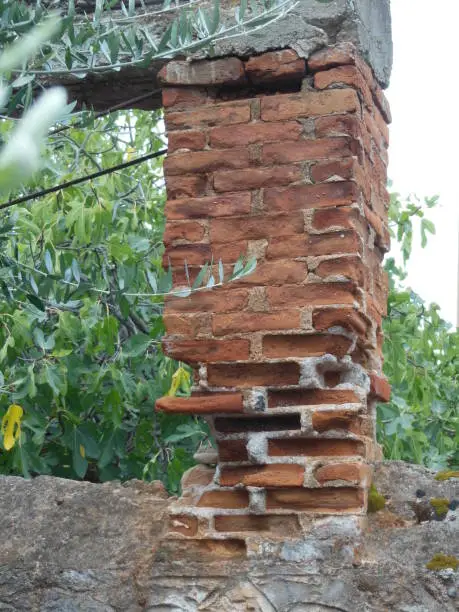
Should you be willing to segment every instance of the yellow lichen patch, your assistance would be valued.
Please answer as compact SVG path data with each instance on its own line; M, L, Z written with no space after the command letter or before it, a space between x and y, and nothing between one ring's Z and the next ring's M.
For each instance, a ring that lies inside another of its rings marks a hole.
M457 570L459 567L459 560L457 557L450 555L446 555L442 553L436 553L432 558L426 565L426 568L430 570L436 571L451 568L449 569Z
M450 503L449 499L445 498L430 498L430 502L436 513L439 518L444 518L448 512L449 508L449 503Z
M457 478L459 479L459 470L445 470L438 472L435 476L435 480L440 481L445 481L450 479Z
M372 484L369 491L368 498L368 512L373 513L377 512L381 510L385 507L385 499L382 494L378 492L374 484Z

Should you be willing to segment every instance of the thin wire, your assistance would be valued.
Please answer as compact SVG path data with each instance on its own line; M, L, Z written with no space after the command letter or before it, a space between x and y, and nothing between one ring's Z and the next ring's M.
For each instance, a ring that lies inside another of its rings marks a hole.
M139 164L145 161L165 155L167 153L167 149L162 149L162 150L142 156L115 166L66 182L60 184L53 187L29 194L15 199L11 201L0 204L0 210L5 209L18 204L36 199L44 196L90 180Z
M129 106L132 104L139 102L161 92L162 90L158 88L147 93L130 99L122 102L107 109L99 112L95 114L94 119L97 119L118 110L120 110ZM49 135L53 136L64 131L68 129L76 129L80 126L84 125L84 119L74 124L70 124L62 126L51 132Z

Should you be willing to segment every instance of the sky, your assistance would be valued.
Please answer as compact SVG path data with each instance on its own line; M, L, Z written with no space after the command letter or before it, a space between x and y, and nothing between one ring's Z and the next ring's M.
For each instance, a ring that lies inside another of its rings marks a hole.
M440 305L442 317L456 325L457 313L459 206L459 87L457 51L459 12L459 1L451 0L391 0L394 43L394 64L390 87L386 93L391 105L393 120L391 132L389 176L393 183L393 189L403 196L413 193L420 197L436 195L440 197L438 209L428 211L428 217L435 223L437 232L430 240L426 248L422 250L418 239L410 264L407 284L427 302L435 302Z

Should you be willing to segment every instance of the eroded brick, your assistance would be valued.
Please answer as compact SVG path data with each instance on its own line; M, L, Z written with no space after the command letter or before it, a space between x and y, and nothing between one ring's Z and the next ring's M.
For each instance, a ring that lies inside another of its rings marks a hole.
M166 218L171 220L178 219L183 219L212 217L227 217L249 213L251 209L251 193L240 192L197 198L190 198L171 200L167 202L165 208Z
M284 50L268 52L258 56L250 57L246 64L246 73L250 81L256 84L269 83L283 81L300 81L304 75L306 68L306 64L305 60L299 57L295 50L289 49Z
M300 327L300 319L301 313L297 310L283 310L282 312L270 313L237 312L227 315L213 315L212 327L214 334L218 336L239 333L259 331L275 331L295 329Z
M365 449L363 443L357 440L347 439L291 438L280 438L268 440L268 454L271 456L281 457L290 456L308 456L312 457L329 456L363 456Z
M220 485L229 487L239 485L258 487L287 487L302 486L304 479L304 467L296 464L273 464L269 465L246 466L236 467L223 467L220 474Z
M189 397L178 397L164 396L156 401L156 410L168 413L185 414L209 414L232 413L243 413L243 399L241 393L235 393L217 394L219 393L205 394L195 393Z
M162 343L165 353L174 359L191 363L211 363L225 361L242 361L249 359L249 341L245 339L221 340L208 339L196 340L186 340L176 339L172 337L165 337Z
M358 201L359 191L357 186L354 182L344 181L318 184L310 185L306 184L296 185L284 188L274 188L266 189L264 196L264 201L266 208L269 212L298 210L314 208L331 207L347 205L351 205Z
M290 119L307 118L316 116L327 115L334 113L353 113L360 110L360 105L357 94L353 89L346 89L340 90L316 92L307 91L299 94L282 94L274 96L264 97L261 103L261 118L265 121L281 121Z
M216 127L210 130L210 143L212 147L223 147L242 146L257 143L262 143L295 140L299 137L302 131L302 126L299 122L293 121L288 122L278 122L266 123L262 122L243 125Z
M248 491L243 490L212 490L203 493L197 504L198 507L218 508L227 509L242 509L247 508L249 501Z
M304 489L300 488L290 489L269 490L267 493L267 510L284 509L322 513L347 512L360 512L363 508L364 498L363 493L360 489L340 487L341 488Z
M269 358L296 357L304 357L321 356L327 354L332 354L341 357L347 354L353 343L350 339L344 336L335 335L318 335L314 334L308 335L286 334L288 335L264 336L263 341L263 354Z

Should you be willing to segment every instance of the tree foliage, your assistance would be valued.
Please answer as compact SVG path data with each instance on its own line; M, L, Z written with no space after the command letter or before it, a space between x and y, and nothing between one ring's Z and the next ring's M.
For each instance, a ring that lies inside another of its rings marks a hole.
M164 185L159 157L133 166L3 210L0 221L0 473L25 475L48 474L99 481L130 478L161 479L176 493L182 471L192 464L193 451L209 434L199 419L154 414L154 400L167 393L187 394L191 388L187 368L166 358L161 351L163 297L171 288L171 274L162 268L162 248ZM425 217L424 209L435 205L435 200L403 202L394 194L390 210L392 230L401 252L401 265L389 258L386 265L390 278L389 314L385 324L385 370L393 386L392 403L378 408L379 436L388 457L418 462L437 467L458 466L459 428L456 401L458 382L458 335L440 318L437 305L425 306L420 297L404 287L405 265L411 253L414 220L419 220L423 245L434 228ZM71 115L48 134L44 166L27 185L12 191L11 197L43 189L164 149L165 143L160 112L122 111L98 118L90 110ZM112 38L101 11L71 34L71 22L66 19L59 38L34 55L33 61L11 75L8 103L0 127L1 140L8 141L17 121L11 117L32 101L39 71L54 71L60 62L67 72L82 73L96 61L104 69L115 69L120 61L143 63L159 50L143 45L131 2L124 18L133 23L133 39L120 27L114 27L117 39ZM43 14L39 4L35 8L9 0L0 1L0 46L29 31ZM171 54L184 43L180 27L187 27L184 20L169 31L164 52ZM226 281L214 278L205 267L197 284L183 293ZM216 24L216 8L212 16L197 18L216 34L225 32ZM251 272L252 262L238 262L233 277ZM248 6L243 2L236 19L243 19Z
M395 248L400 251L400 264L396 265L394 258L389 258L386 263L390 281L390 291L388 305L388 315L384 323L385 341L384 347L385 371L392 385L392 398L390 403L379 407L378 416L379 438L383 445L386 458L399 459L424 464L434 469L459 466L459 333L439 316L439 306L435 304L427 305L418 294L405 286L406 274L406 264L411 255L414 231L420 230L421 244L426 246L428 233L434 233L435 228L425 215L426 211L437 204L437 198L426 199L423 203L413 197L404 203L396 193L391 198L390 218L392 233L397 242Z

